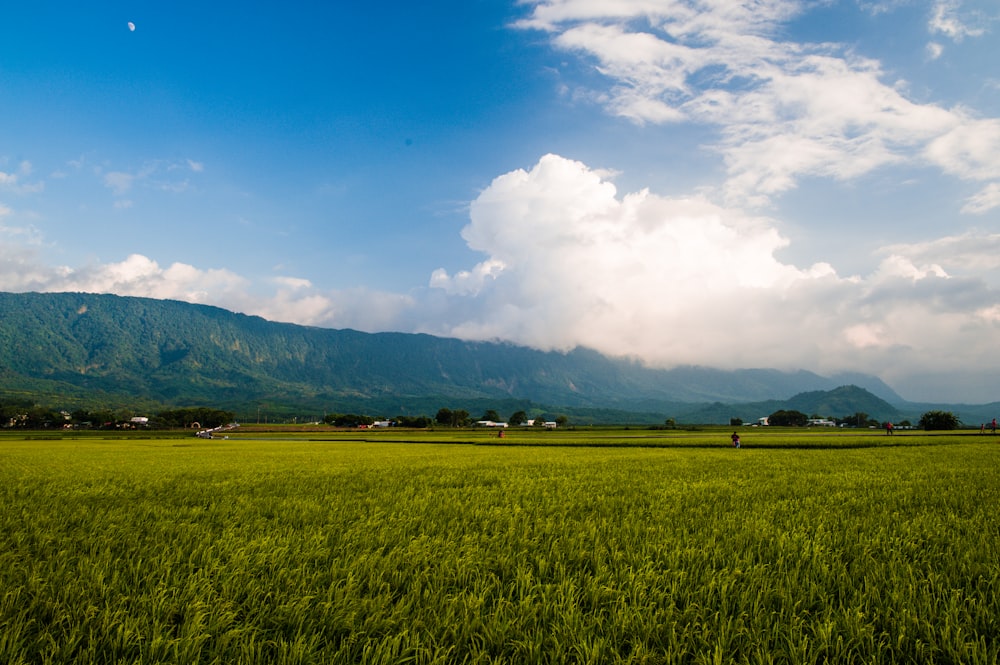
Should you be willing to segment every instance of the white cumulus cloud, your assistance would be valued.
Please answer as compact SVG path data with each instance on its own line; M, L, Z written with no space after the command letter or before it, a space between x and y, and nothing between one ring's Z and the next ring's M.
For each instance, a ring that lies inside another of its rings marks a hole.
M209 304L275 321L339 328L354 328L371 332L416 327L412 316L417 309L413 296L363 289L321 291L304 278L282 276L260 283L225 269L203 268L180 262L164 266L143 254L131 254L122 261L108 263L94 262L78 267L46 265L38 256L39 233L29 230L0 227L0 291L16 291L113 293L118 295L177 300L200 304Z
M429 331L466 338L510 340L544 349L566 350L581 345L612 355L634 356L656 365L696 364L719 367L779 367L831 372L852 369L903 380L911 368L933 365L936 372L948 369L979 367L997 332L995 320L987 316L1000 301L996 288L966 270L971 263L986 267L998 244L996 237L969 235L918 245L888 247L879 268L867 277L842 278L826 263L802 268L778 261L775 253L787 245L773 221L719 206L701 197L666 198L646 190L620 195L613 184L583 163L548 154L529 170L517 170L499 177L470 205L470 222L462 233L471 248L487 256L480 264L451 278L440 270L431 283L452 296L453 304Z

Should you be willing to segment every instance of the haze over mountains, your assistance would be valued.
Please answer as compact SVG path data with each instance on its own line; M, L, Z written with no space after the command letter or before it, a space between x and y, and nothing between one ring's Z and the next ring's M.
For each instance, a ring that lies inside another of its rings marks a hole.
M355 412L390 416L434 414L438 408L495 409L505 415L515 410L569 414L574 422L661 422L668 416L680 422L727 422L731 416L754 420L782 407L837 417L861 411L879 419L919 418L920 412L933 406L907 403L879 379L857 373L825 377L804 371L788 373L769 369L721 370L699 367L652 369L626 359L609 358L581 347L569 353L545 352L503 343L469 342L417 334L356 332L277 323L208 306L153 299L78 293L0 293L0 398L29 396L48 403L122 405L151 408L157 405L206 405L248 414L260 408L306 416L334 412ZM953 408L967 423L977 422L996 410L996 405Z

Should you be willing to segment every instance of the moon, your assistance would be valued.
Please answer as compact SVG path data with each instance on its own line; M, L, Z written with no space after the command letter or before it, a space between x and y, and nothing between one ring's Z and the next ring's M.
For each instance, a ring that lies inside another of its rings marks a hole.
M131 21L130 20L127 24L129 30L133 32L134 32L136 28L135 24Z

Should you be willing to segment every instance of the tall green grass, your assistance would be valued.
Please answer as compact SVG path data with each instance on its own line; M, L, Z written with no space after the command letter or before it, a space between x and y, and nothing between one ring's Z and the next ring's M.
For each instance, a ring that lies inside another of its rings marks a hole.
M989 437L947 437L872 447L800 446L775 434L746 437L743 450L727 448L719 431L698 447L581 447L564 433L560 446L475 446L428 442L119 440L0 441L0 663L617 663L996 663L1000 654L1000 571L998 567L1000 443Z

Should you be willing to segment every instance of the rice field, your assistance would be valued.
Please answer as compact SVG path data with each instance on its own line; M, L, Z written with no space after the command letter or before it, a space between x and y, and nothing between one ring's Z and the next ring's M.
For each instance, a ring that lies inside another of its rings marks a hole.
M734 450L721 430L691 433L677 431L513 432L501 441L492 432L235 433L228 439L105 437L0 438L0 663L996 663L1000 658L1000 436L901 434L744 430L743 449Z

